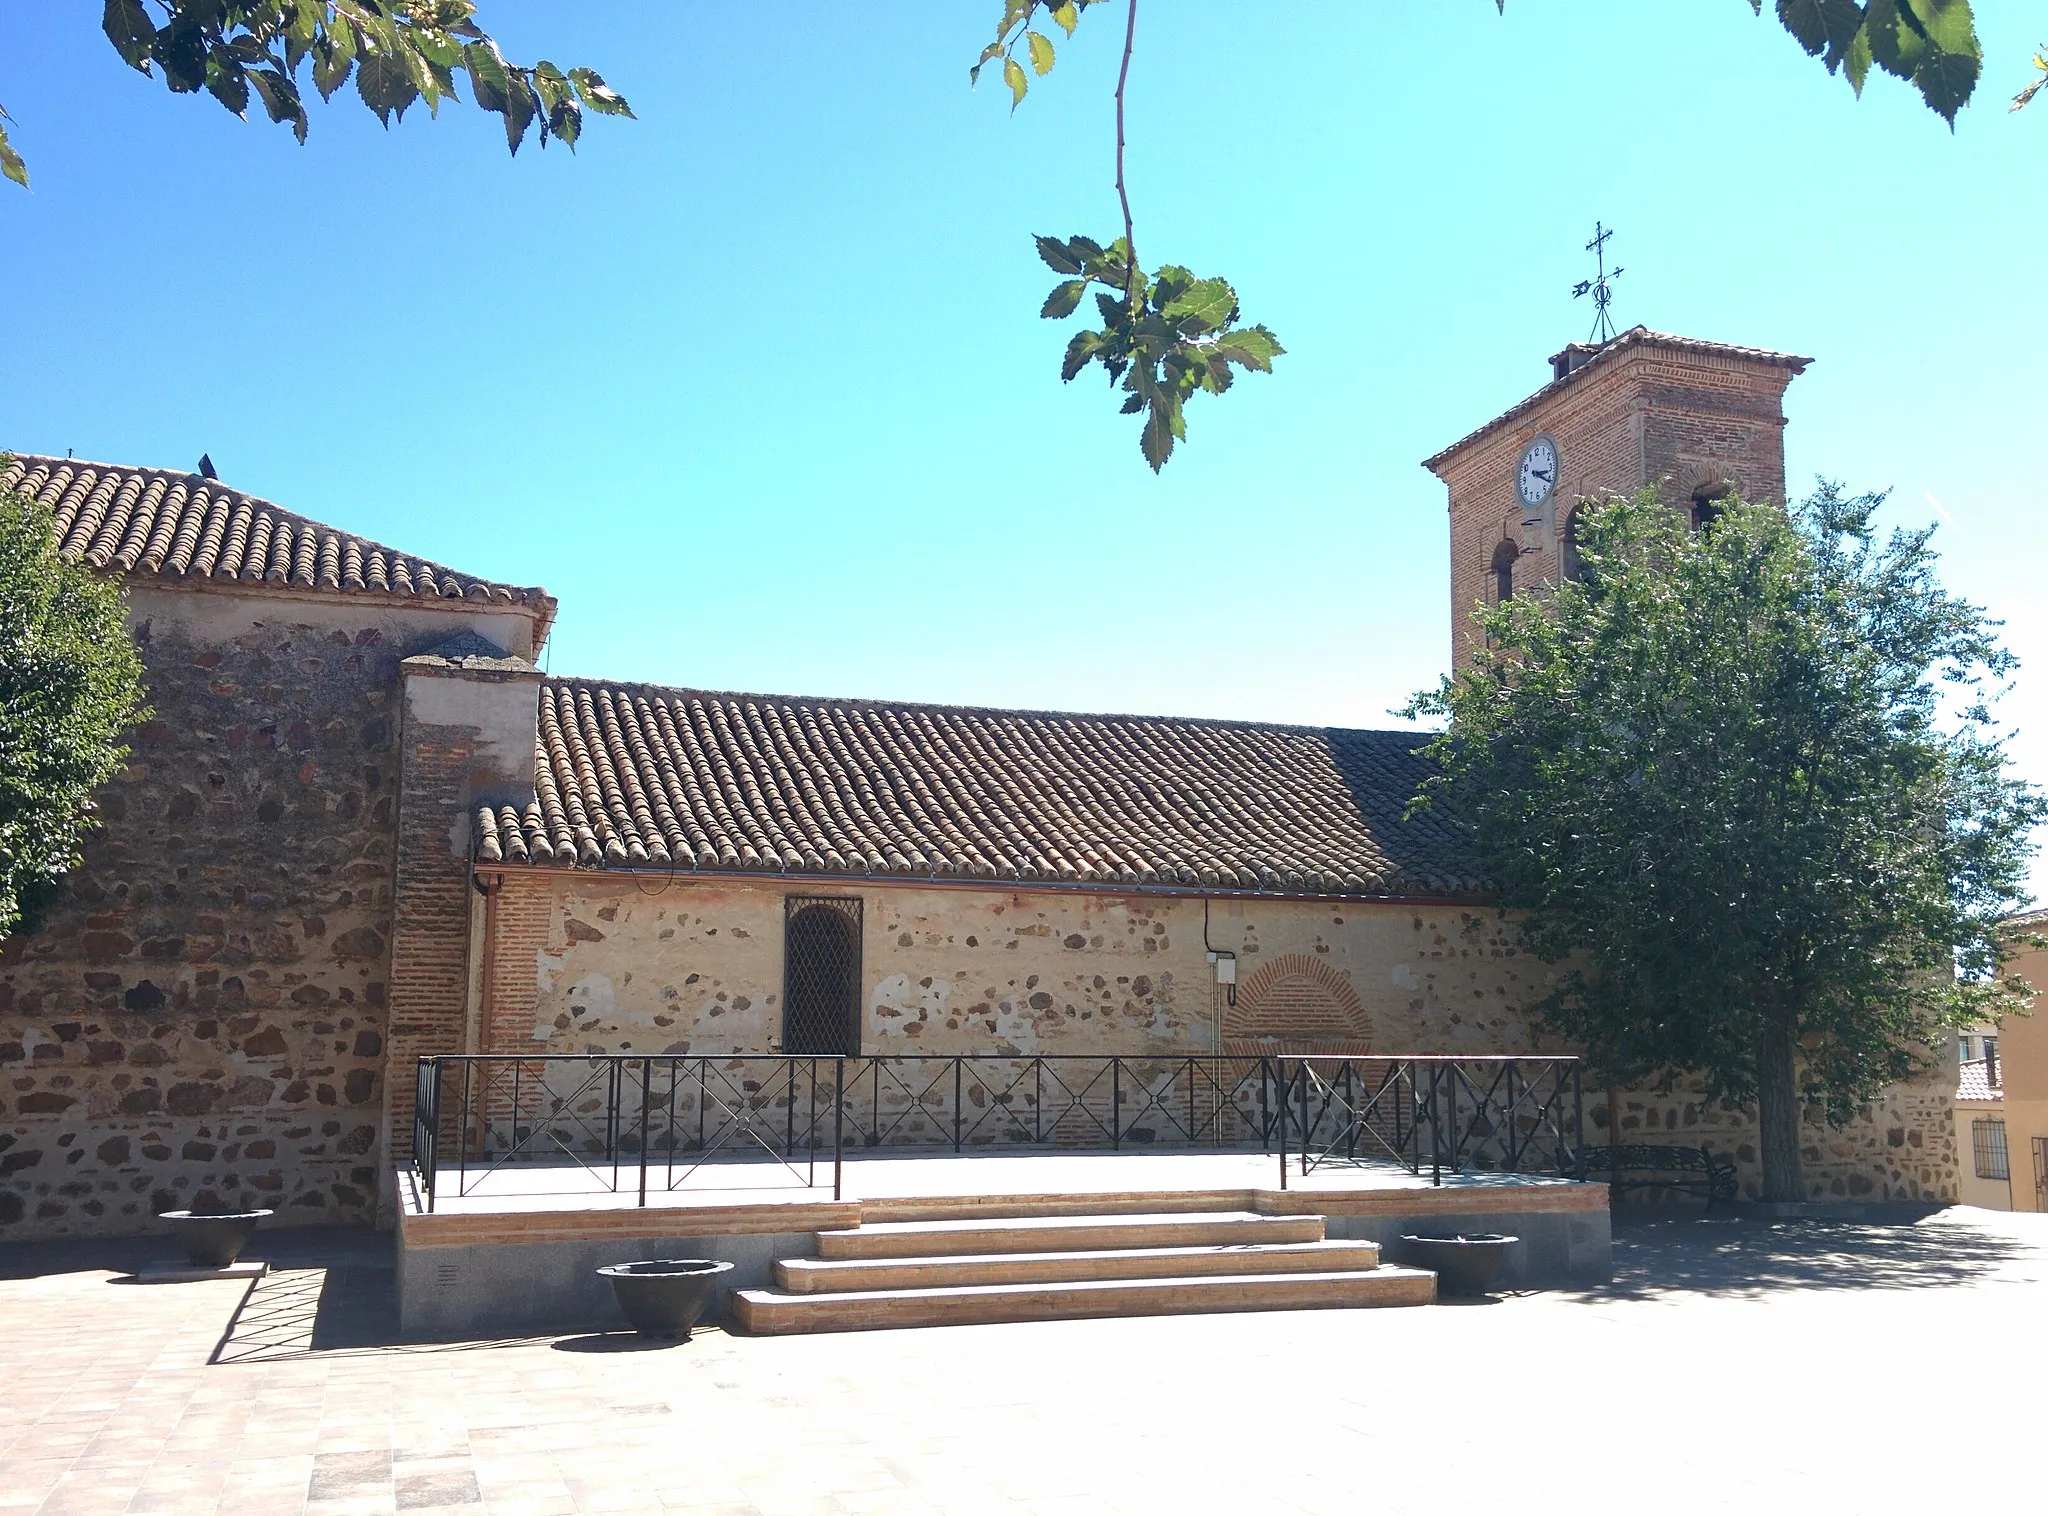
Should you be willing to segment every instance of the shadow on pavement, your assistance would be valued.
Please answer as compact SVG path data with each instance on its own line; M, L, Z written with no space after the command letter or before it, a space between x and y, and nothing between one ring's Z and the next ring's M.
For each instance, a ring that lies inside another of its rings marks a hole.
M1970 1222L1965 1213L1947 1212L1917 1222L1769 1221L1740 1218L1642 1218L1620 1212L1614 1226L1614 1277L1609 1285L1576 1293L1584 1300L1645 1299L1684 1293L1759 1299L1784 1291L1906 1289L1974 1285L1997 1278L2043 1278L2043 1245L2048 1243L2048 1228L2038 1238Z
M556 1351L578 1353L625 1353L659 1351L692 1345L682 1339L645 1337L631 1330L620 1330L566 1337L553 1341L550 1346Z

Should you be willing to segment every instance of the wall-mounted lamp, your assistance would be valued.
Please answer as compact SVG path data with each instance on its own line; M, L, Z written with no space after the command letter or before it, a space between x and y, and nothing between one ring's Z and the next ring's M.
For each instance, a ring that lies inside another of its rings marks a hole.
M1214 966L1215 982L1226 987L1228 1005L1234 1008L1237 977L1237 960L1234 952L1213 950L1207 952L1207 961Z

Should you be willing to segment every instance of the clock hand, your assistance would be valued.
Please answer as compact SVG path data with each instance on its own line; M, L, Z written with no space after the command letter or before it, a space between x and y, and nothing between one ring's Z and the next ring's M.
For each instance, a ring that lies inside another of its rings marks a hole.
M1553 475L1551 471L1536 470L1532 469L1531 473L1534 477L1548 481L1552 479Z

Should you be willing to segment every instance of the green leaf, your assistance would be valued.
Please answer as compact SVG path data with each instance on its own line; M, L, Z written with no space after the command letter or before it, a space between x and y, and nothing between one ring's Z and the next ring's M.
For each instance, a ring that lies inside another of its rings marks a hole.
M1079 20L1079 12L1072 0L1064 0L1051 9L1052 20L1061 27L1067 36L1072 37Z
M1847 50L1851 40L1862 28L1864 19L1862 6L1855 0L1776 0L1778 18L1809 55L1839 59Z
M1033 69L1040 77L1050 72L1055 62L1055 51L1050 39L1035 31L1027 31L1026 38Z
M474 102L479 108L502 114L507 108L514 86L511 74L494 43L486 41L469 45L463 49L464 62L470 77Z
M1177 398L1160 397L1151 402L1141 437L1141 451L1155 473L1159 472L1171 454L1176 438L1184 436L1184 427Z
M273 123L291 122L297 142L303 145L307 136L307 118L295 83L286 75L275 69L262 69L250 72L249 79L263 100L267 114Z
M194 93L205 87L207 56L205 34L197 25L179 20L156 34L151 56L163 69L168 87L175 93Z
M515 75L502 114L509 148L514 157L540 106L538 97L522 76Z
M1013 94L1013 112L1022 101L1028 89L1028 79L1024 71L1013 58L1005 58L1003 68L1003 78Z
M584 106L600 115L619 116L636 119L626 99L609 87L605 80L594 69L578 67L568 71L568 77L575 86Z
M1045 301L1040 314L1043 319L1059 319L1069 316L1074 312L1087 288L1088 281L1081 279L1072 279L1055 286Z
M1286 351L1277 338L1268 328L1262 324L1229 330L1220 334L1216 344L1218 353L1244 365L1262 372L1270 372L1272 360Z
M207 71L207 89L226 108L239 117L245 114L250 94L248 77L241 63L227 47L217 45L210 52Z
M1844 76L1854 92L1860 97L1872 63L1871 45L1867 27L1861 27L1851 42L1844 57Z
M1981 58L1981 50L1975 30L1970 0L1910 0L1909 5L1902 5L1902 11L1910 11L1912 18L1934 49L1941 53Z
M1900 0L1869 0L1867 30L1873 58L1877 65L1897 77L1910 80L1930 50L1923 31L1915 22L1911 24L1901 16Z
M103 16L103 31L126 62L147 74L157 35L156 30L140 0L106 0Z
M356 68L355 77L358 94L388 129L393 115L402 120L403 112L418 98L418 91L411 72L400 59L390 54L380 53L363 57Z
M1074 257L1081 260L1084 266L1092 273L1095 265L1102 263L1109 255L1107 251L1092 239L1084 236L1077 235L1067 241L1066 246Z
M1056 272L1066 275L1077 275L1083 272L1083 265L1079 257L1069 249L1069 245L1054 237L1039 235L1035 237L1037 249L1042 260Z
M4 125L0 125L0 174L25 188L29 186L29 177L24 161L10 142Z
M1930 54L1914 72L1913 81L1926 103L1953 127L1956 112L1969 101L1981 71L1981 62L1975 55L1956 52L1936 52Z
M357 44L355 33L344 18L337 14L325 38L314 46L313 80L323 99L330 99L334 93L349 77L354 65Z
M1063 359L1061 375L1063 382L1071 382L1095 355L1102 344L1102 334L1091 330L1084 330L1075 334L1069 343Z
M1199 336L1225 327L1236 314L1239 302L1230 284L1222 279L1208 279L1195 282L1165 300L1161 313L1176 325L1184 336ZM1159 281L1162 293L1167 285L1163 269Z

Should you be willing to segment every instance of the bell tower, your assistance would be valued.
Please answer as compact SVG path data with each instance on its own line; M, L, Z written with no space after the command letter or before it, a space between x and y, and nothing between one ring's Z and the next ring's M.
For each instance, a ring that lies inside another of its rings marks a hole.
M1652 485L1673 508L1703 515L1721 495L1782 502L1785 495L1783 395L1811 359L1666 334L1637 326L1601 344L1572 344L1551 357L1552 378L1542 389L1424 462L1447 485L1450 530L1453 665L1470 661L1480 632L1470 618L1475 605L1566 578L1575 571L1570 536L1572 510L1583 500L1630 494Z

